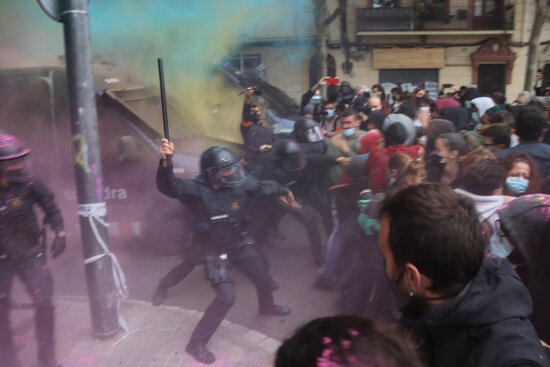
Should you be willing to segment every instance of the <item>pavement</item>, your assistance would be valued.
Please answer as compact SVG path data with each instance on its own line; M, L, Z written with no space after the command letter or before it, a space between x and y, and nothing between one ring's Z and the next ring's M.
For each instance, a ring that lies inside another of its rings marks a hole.
M54 298L56 314L56 327L57 357L64 367L183 367L205 366L185 352L185 347L192 331L204 313L194 310L171 306L154 307L150 302L131 300L122 301L119 313L126 322L129 332L120 331L108 339L98 339L92 335L89 304L87 297L75 297L63 296ZM224 320L208 344L209 349L216 355L217 361L210 366L237 367L266 367L273 366L274 357L280 342L252 329ZM13 309L10 316L20 363L22 367L38 367L36 341L34 337L34 309ZM280 317L273 317L275 322Z

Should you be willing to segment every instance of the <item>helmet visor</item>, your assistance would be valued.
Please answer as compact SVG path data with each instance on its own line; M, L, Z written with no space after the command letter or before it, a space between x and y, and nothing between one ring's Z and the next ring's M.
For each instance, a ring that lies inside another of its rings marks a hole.
M28 181L32 176L32 167L30 159L24 156L19 158L2 161L0 161L0 174L11 182L20 183Z
M224 167L217 168L212 172L214 176L213 179L213 183L217 184L223 187L230 187L237 186L243 183L245 175L243 171L242 166L240 161Z
M307 141L311 143L320 141L324 140L324 135L320 127L316 126L306 130L305 135Z

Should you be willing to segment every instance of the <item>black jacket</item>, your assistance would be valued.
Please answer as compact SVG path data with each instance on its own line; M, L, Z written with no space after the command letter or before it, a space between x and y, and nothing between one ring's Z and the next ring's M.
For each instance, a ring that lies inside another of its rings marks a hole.
M251 117L250 104L245 102L243 108L242 120L240 128L245 147L244 159L247 163L251 163L252 167L255 163L255 159L260 155L263 154L260 150L260 146L265 145L273 145L276 139L275 135L273 131L263 126L261 122L254 122Z
M420 317L416 317L408 305L402 310L405 323L412 327L413 334L423 343L422 347L432 366L443 367L465 367L469 366L488 367L523 366L549 366L536 333L528 318L532 311L532 303L527 290L515 272L510 262L504 259L486 258L477 274L456 297L423 313Z
M274 197L284 195L289 192L288 188L280 186L275 181L259 181L250 176L246 176L242 184L236 187L222 188L215 190L200 175L191 180L177 178L169 174L169 170L161 165L158 169L156 178L158 190L169 197L176 198L185 204L189 204L192 208L198 230L209 245L216 247L223 247L236 245L244 239L251 213L251 206L254 199L265 197Z
M9 187L0 189L0 257L15 258L21 256L25 257L25 252L38 246L38 241L40 234L40 228L33 207L37 203L45 213L46 219L54 231L58 232L63 229L63 220L60 212L54 201L54 195L49 190L41 179L35 176L25 183L13 183Z

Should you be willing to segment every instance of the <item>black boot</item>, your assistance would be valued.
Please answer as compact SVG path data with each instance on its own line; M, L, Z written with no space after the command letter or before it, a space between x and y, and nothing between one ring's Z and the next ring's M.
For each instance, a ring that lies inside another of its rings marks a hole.
M39 345L38 358L41 367L61 367L61 364L57 362L57 359L55 355L54 324L54 310L53 305L48 301L37 306L36 315L37 340Z
M291 310L289 307L281 305L271 304L273 305L268 306L260 307L259 314L263 315L286 316L290 314Z
M202 363L206 364L210 364L214 363L216 359L213 353L209 351L204 343L194 342L190 341L186 348L186 352L193 356L196 360Z
M153 294L152 304L155 306L159 306L163 304L167 296L167 289L159 285L155 291L154 296Z

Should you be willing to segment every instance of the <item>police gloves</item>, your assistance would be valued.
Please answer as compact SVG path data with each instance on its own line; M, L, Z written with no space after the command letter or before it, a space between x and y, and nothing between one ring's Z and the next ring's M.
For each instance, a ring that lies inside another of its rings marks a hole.
M66 247L66 240L65 233L66 232L62 231L56 234L56 236L51 245L50 250L52 257L52 259L54 259L60 255L62 253L63 253Z

